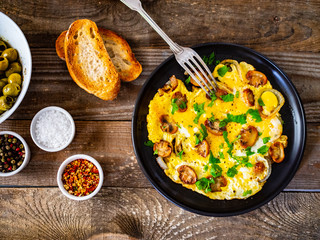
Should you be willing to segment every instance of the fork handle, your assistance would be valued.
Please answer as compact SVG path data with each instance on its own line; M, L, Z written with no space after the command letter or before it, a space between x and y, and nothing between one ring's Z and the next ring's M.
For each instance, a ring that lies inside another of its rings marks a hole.
M151 26L164 40L169 45L171 50L175 53L178 53L182 51L182 48L176 43L171 40L168 36L154 21L145 11L142 6L140 0L120 0L120 1L133 10L138 12Z

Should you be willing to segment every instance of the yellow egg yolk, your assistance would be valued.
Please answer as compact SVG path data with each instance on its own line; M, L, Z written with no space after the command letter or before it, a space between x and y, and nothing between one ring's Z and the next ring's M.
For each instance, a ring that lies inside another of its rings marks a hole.
M270 112L274 110L278 105L279 104L276 95L269 91L264 92L261 96L261 98L264 104L265 104L266 110Z

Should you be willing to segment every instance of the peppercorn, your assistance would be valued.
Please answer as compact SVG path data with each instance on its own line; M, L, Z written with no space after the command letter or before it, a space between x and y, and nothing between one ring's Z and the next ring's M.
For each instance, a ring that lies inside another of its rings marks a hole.
M19 168L22 164L25 157L25 152L24 147L21 141L13 136L8 134L3 134L5 135L0 135L0 172L5 172L3 173L14 171Z

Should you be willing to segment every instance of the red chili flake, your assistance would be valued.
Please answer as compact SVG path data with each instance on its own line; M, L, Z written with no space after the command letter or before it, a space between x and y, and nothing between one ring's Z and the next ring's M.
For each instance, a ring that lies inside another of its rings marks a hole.
M65 188L70 194L77 196L83 196L88 195L95 190L98 185L99 181L99 174L98 170L94 164L87 160L83 159L77 159L67 165L62 176L62 180Z
M20 148L16 148L16 151L20 151Z

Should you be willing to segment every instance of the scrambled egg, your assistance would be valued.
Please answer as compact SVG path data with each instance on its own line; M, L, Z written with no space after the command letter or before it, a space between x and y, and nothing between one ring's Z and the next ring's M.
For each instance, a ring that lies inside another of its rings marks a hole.
M244 199L255 194L260 191L271 172L271 164L270 147L276 142L282 141L282 145L286 146L286 137L282 135L282 121L278 112L285 101L281 94L273 89L269 81L261 78L263 74L257 78L254 74L261 74L253 66L244 62L239 63L233 60L225 60L215 67L213 74L218 81L218 86L222 91L222 95L217 91L210 99L201 88L193 87L193 91L188 91L184 83L172 77L170 82L154 96L149 105L149 113L147 117L149 138L156 146L154 146L155 155L158 154L163 162L165 174L173 181L185 187L214 199ZM157 149L161 141L165 141L169 155L162 153L161 149ZM177 97L185 96L181 101L177 101ZM212 133L210 127L215 128ZM247 141L248 136L252 138Z

